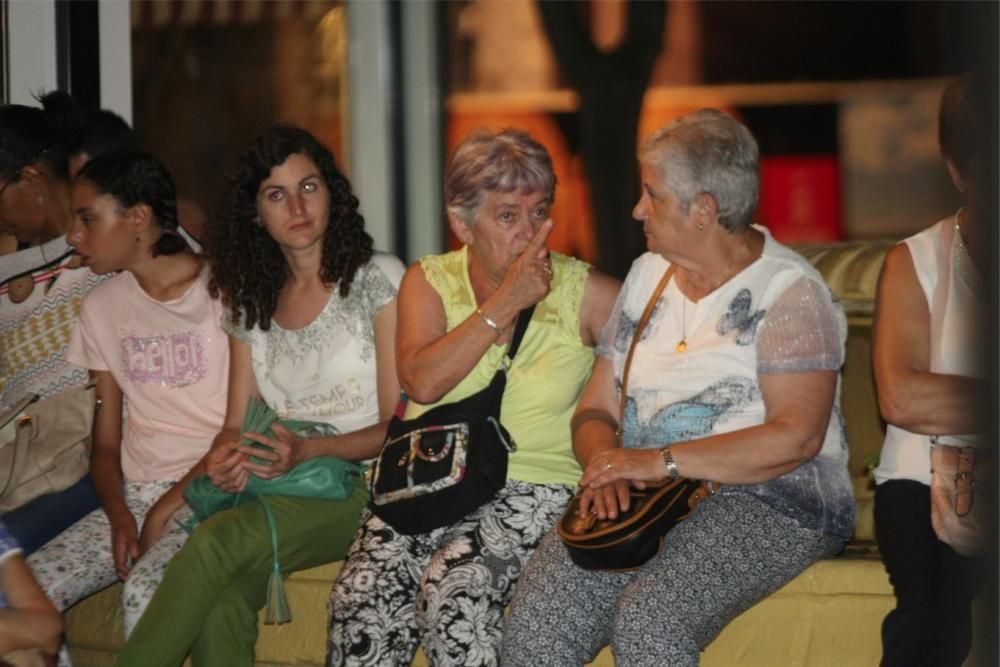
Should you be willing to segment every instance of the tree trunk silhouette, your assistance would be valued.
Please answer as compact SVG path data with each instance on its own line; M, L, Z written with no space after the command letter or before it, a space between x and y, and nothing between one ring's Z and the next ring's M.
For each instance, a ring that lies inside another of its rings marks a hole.
M576 2L542 1L538 4L543 23L564 76L580 97L579 110L581 149L589 186L598 247L598 268L622 279L634 260L646 247L640 224L632 219L631 211L639 195L639 182L636 158L638 125L643 97L662 46L666 15L666 4L664 0L631 2L628 6L627 31L623 42L610 53L601 52L592 41L589 28L577 13Z

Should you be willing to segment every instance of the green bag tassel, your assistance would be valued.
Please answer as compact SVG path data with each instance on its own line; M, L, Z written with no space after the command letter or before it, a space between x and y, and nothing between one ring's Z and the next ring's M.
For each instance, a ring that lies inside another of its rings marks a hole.
M310 458L282 476L265 480L251 475L242 493L229 493L217 488L206 475L197 476L189 482L184 492L185 499L193 511L193 518L182 526L190 533L198 522L217 512L235 507L242 503L256 499L262 504L270 528L273 558L272 571L269 578L265 616L265 624L282 624L292 621L278 558L278 538L275 519L265 497L269 495L343 500L352 494L355 477L363 471L363 466L331 456ZM274 437L271 426L279 421L277 415L262 401L254 397L250 402L244 419L242 432L262 433ZM335 435L338 431L328 424L294 420L279 420L287 428L306 437ZM241 443L264 447L243 437Z
M271 533L273 559L272 570L269 579L267 593L267 600L265 608L265 624L271 625L288 623L292 620L278 560L276 524L269 505L262 495L259 499L265 512Z
M291 621L291 616L281 574L277 569L274 569L269 578L267 594L267 603L265 609L265 618L264 623L268 625L280 625Z

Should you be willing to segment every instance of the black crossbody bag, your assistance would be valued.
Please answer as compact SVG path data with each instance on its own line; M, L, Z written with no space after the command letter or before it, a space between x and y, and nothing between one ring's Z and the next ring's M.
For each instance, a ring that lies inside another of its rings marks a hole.
M371 475L369 509L401 534L420 534L455 523L494 498L506 482L509 454L516 449L515 443L500 421L501 404L509 369L520 345L534 310L534 306L520 312L505 358L505 364L499 368L486 388L462 400L436 406L417 418L409 420L393 417L387 428L387 436Z

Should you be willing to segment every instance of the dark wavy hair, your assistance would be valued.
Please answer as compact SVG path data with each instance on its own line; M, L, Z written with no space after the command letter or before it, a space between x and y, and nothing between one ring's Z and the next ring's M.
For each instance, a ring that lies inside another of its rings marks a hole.
M175 185L169 172L154 156L138 151L121 151L97 157L87 163L77 176L77 180L86 180L94 185L100 193L112 196L125 208L145 203L152 209L156 222L161 229L161 235L152 248L153 256L177 254L187 249L187 244L178 232L178 220Z
M259 137L239 158L229 177L219 210L206 228L205 246L213 272L209 287L212 296L220 296L233 313L233 320L249 329L258 326L265 331L269 330L280 290L288 277L288 266L280 247L259 222L257 206L260 184L269 177L273 168L282 165L291 155L300 154L312 160L318 169L330 194L329 221L322 241L321 280L328 286L336 284L342 297L347 296L358 268L369 261L373 252L373 241L364 228L364 221L358 210L358 202L346 177L338 170L332 153L307 131L293 126L276 126Z

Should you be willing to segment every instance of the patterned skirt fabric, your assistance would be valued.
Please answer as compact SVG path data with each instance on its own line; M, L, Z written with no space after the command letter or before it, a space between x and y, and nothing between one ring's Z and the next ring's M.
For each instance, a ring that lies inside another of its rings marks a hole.
M542 538L554 524L571 497L573 488L559 484L541 485L509 480L495 499L456 524L416 536L402 535L368 512L362 514L362 524L330 597L331 620L328 665L367 665L410 664L419 643L433 665L498 665L504 612L523 567Z

